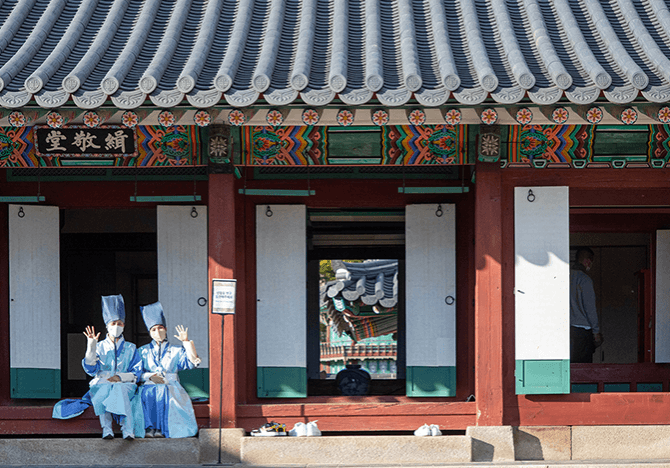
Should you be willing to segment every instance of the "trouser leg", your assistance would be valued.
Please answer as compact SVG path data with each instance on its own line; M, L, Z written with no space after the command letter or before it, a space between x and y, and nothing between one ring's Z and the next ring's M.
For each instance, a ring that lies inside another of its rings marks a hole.
M106 412L99 416L100 422L103 431L102 438L113 438L112 421L112 413Z

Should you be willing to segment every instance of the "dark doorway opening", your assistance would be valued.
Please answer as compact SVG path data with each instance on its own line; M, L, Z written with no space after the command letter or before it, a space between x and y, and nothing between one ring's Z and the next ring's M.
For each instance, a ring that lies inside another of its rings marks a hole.
M145 215L140 217L132 210L119 210L111 212L104 225L82 212L64 212L60 239L61 257L61 321L62 371L62 397L81 397L88 389L89 378L83 371L81 363L85 352L86 340L82 332L87 325L93 325L102 340L107 333L101 313L100 297L104 295L123 294L126 312L124 336L126 340L140 346L150 341L138 307L158 300L157 269L157 251L154 210L139 210Z

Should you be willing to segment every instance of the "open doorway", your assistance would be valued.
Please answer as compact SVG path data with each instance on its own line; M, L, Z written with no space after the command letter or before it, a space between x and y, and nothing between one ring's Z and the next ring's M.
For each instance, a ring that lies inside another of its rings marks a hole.
M593 363L622 364L642 362L646 360L645 344L650 343L651 329L646 325L650 312L644 300L645 295L645 280L650 267L650 235L645 233L572 233L570 237L572 262L577 246L588 246L595 252L594 265L588 273L593 280L600 326L605 342L594 352Z
M101 313L100 297L104 295L123 294L126 312L125 339L140 346L150 341L139 311L139 306L158 301L156 225L155 209L129 209L125 210L62 210L60 236L61 260L61 307L62 397L81 397L88 389L88 379L80 364L85 352L86 340L82 333L86 325L92 325L105 336L105 327Z

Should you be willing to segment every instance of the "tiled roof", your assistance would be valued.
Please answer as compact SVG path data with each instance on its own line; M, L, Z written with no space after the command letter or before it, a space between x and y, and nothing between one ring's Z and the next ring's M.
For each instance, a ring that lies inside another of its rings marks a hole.
M396 306L398 299L398 260L375 260L361 263L354 263L338 261L333 261L333 268L336 272L336 280L327 283L321 294L321 302L328 300L335 300L353 302L360 300L364 304L369 306L380 305L386 308L391 308Z
M148 98L155 107L186 105L205 108L222 104L242 107L260 103L279 106L297 103L316 107L337 102L352 106L375 102L388 107L414 103L424 106L439 106L449 101L473 106L489 99L502 104L516 103L527 97L537 105L549 105L562 100L585 106L603 94L610 103L628 103L638 98L657 103L670 101L670 11L665 0L141 0L5 0L0 7L0 107L15 108L31 104L54 109L72 100L79 108L92 109L105 104L128 110L145 105Z

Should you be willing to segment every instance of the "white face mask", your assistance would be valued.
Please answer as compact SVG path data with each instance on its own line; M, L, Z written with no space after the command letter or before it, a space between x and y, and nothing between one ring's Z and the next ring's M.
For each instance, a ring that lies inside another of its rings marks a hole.
M150 331L150 335L152 339L159 343L165 340L166 336L166 330L163 328L159 329L158 329Z
M121 336L123 333L124 328L123 326L115 325L109 325L107 328L109 335L113 337L113 338L117 338Z

